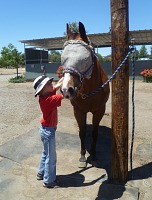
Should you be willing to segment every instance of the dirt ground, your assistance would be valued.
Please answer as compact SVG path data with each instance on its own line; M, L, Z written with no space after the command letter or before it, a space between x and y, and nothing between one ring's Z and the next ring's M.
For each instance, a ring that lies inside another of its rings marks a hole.
M1 134L1 138L0 145L11 139L21 134L29 129L38 125L41 115L37 102L38 98L34 98L34 90L31 82L13 84L8 82L9 78L16 76L16 71L13 69L0 69L0 89L1 93L0 98L0 107L1 113L0 122ZM145 83L140 80L136 80L135 83L135 139L137 143L139 140L152 142L152 130L151 126L152 118L152 83ZM59 121L58 130L61 131L61 130L72 134L77 134L78 129L73 114L73 110L71 105L69 101L64 99L60 108L59 106ZM101 122L102 125L110 127L111 125L111 95L107 104L106 112ZM129 113L129 122L130 132L131 134L132 113L131 96L132 84L130 80ZM92 114L88 113L87 123L91 123L91 115ZM25 69L19 69L19 73L23 74Z
M0 109L1 113L0 118L0 145L4 145L4 144L33 129L38 127L41 116L38 104L38 99L34 97L34 90L31 82L13 84L8 82L9 78L16 76L16 71L12 69L0 69ZM133 163L134 168L146 165L152 162L152 156L150 151L152 146L152 129L151 125L152 121L152 83L145 83L140 80L136 80L135 83L135 138L134 142ZM75 119L74 119L72 107L69 101L64 99L60 108L59 106L59 118L58 131L67 133L72 134L78 134L78 128ZM107 105L106 113L101 121L101 125L111 128L111 97L110 95ZM132 117L131 96L131 92L132 86L130 81L129 85L130 89L129 106L129 140L131 140ZM91 114L88 114L87 123L91 123ZM24 69L19 69L20 74L24 73ZM149 190L152 190L152 181L150 181L150 185ZM144 196L146 192L141 190L141 194ZM0 156L0 161L4 158ZM149 149L147 149L149 144Z

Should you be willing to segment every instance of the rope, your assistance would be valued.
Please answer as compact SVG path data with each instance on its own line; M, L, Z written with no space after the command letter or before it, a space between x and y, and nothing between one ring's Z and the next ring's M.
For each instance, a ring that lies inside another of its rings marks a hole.
M133 179L133 173L132 171L133 167L132 160L133 148L134 140L135 124L135 107L134 98L134 94L135 78L135 58L134 60L135 47L133 52L132 50L132 138L131 142L130 157L130 167L131 175L131 179Z
M132 46L131 48L130 46L130 51L128 52L126 56L122 62L117 68L110 78L96 90L91 92L92 93L82 94L82 98L85 99L87 97L88 97L92 96L98 92L110 82L112 81L117 73L121 68L128 58L130 54L134 51L135 48Z

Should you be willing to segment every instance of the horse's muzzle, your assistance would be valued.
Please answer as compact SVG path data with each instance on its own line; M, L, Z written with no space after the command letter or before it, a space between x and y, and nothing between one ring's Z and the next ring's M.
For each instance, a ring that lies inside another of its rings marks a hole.
M67 89L64 88L60 89L62 94L63 94L64 98L68 99L72 99L75 95L75 93L74 88L70 87Z
M68 91L70 95L70 96L74 96L75 91L74 90L71 86L70 88L69 86Z

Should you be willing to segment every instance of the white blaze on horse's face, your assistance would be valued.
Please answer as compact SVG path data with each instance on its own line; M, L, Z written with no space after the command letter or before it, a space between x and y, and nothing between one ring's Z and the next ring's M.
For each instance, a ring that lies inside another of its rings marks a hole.
M71 97L71 89L72 91L74 86L73 85L73 81L71 76L70 73L65 73L64 75L64 79L62 85L62 91L64 95L64 97L70 99Z

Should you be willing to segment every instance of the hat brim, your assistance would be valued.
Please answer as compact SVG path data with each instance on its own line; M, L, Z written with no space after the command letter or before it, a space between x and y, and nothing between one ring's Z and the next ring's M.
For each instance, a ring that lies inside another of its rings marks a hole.
M54 78L53 77L51 78L47 78L49 77L45 78L42 82L40 86L36 91L35 94L35 98L38 94L44 87L48 81L52 82Z

